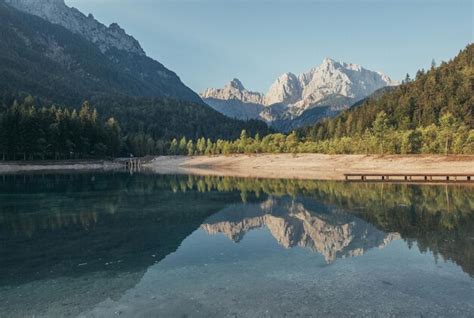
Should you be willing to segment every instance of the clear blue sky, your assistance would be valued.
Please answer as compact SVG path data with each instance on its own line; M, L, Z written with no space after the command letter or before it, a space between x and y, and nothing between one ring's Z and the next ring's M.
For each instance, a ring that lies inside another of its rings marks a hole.
M265 92L277 76L290 71L298 74L320 64L324 57L330 57L336 60L360 64L369 69L381 71L397 80L401 80L407 72L413 74L420 68L428 68L433 57L437 62L450 59L469 43L473 42L474 18L473 0L287 0L70 0L66 0L67 4L77 8L86 14L91 13L102 23L116 22L139 41L147 54L178 74L183 82L199 93L207 87L221 87L234 77L239 78L248 89Z

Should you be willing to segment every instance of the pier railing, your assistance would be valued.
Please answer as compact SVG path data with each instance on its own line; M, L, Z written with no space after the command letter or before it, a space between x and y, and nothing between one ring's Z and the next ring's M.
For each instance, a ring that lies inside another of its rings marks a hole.
M346 181L367 182L365 181L376 182L431 182L429 183L438 182L444 183L449 182L460 182L469 183L474 181L474 172L472 173L350 173L344 174Z
M154 157L134 157L130 158L118 158L113 161L120 164L129 170L137 171L141 169L142 165L143 165L150 162Z

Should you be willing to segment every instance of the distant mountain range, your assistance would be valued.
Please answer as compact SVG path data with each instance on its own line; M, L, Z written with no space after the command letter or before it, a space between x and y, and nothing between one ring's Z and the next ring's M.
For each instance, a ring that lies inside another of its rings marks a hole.
M197 138L202 136L210 138L236 138L243 128L252 133L264 133L268 130L265 124L256 121L249 123L228 118L214 110L203 102L200 96L184 85L176 74L158 62L147 56L136 39L129 35L115 23L107 27L98 21L91 15L86 16L78 10L67 6L63 0L0 0L0 109L10 107L15 99L21 99L30 94L42 105L58 104L78 108L84 100L89 100L103 116L114 116L127 134L139 132L155 138L168 140L175 137Z
M387 76L381 73L368 70L359 65L339 62L326 58L320 65L298 76L292 73L286 73L280 76L271 86L266 94L250 91L246 89L238 79L234 79L222 89L209 88L200 94L205 102L218 111L228 116L242 119L255 118L261 119L280 130L287 130L308 124L313 124L321 118L333 116L360 100L365 98L381 88L398 85L398 82L392 80Z

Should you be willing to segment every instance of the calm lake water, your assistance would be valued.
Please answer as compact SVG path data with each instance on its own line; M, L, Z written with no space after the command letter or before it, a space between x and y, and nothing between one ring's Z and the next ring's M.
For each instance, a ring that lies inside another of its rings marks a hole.
M388 317L474 317L474 187L451 185L428 186L310 181L249 179L117 173L82 173L78 174L12 175L0 177L0 317L327 317L365 316Z

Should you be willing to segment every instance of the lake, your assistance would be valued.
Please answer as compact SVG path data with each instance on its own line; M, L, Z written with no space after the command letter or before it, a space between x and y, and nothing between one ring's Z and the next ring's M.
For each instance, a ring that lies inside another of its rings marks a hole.
M458 185L414 185L291 180L278 180L141 174L113 173L37 174L0 176L0 317L9 317L335 317L351 316L449 317L473 317L474 311L474 187Z

